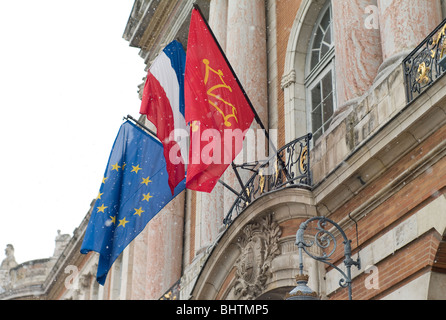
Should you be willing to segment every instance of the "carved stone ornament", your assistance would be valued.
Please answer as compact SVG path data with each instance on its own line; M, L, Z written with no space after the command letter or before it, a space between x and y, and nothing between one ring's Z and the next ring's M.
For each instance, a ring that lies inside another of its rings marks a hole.
M296 74L295 70L291 70L288 74L284 75L283 76L281 82L281 86L282 90L283 90L288 87L292 84L296 83Z
M271 273L270 269L272 260L280 254L278 242L282 232L278 224L274 221L271 214L258 221L245 226L243 230L243 235L239 237L237 243L241 250L240 256L236 261L235 265L236 269L234 288L235 295L249 300L254 299L262 293L265 288L267 280L271 277Z

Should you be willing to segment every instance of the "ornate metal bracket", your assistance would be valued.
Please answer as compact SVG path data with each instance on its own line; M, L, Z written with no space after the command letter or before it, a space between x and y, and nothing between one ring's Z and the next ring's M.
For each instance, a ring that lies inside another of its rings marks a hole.
M352 259L351 240L348 239L345 233L339 225L326 217L313 217L301 224L296 235L296 244L299 248L300 270L300 274L303 274L303 267L302 250L312 258L318 261L320 261L332 267L341 273L342 277L339 282L339 285L344 288L348 287L349 300L352 300L352 291L351 284L352 280L351 275L351 267L354 266L361 268L359 255L356 261ZM330 258L335 252L337 248L337 244L336 237L327 228L327 223L328 223L335 227L343 237L344 251L344 264L346 268L346 272L345 272L330 262ZM316 233L314 236L314 240L309 242L305 241L304 234L309 224L314 221L317 221ZM322 255L317 256L306 250L314 245L316 245L322 249Z
M233 219L237 216L253 201L265 193L291 186L295 186L311 188L310 154L309 150L312 134L310 133L289 143L277 151L278 152L265 161L259 161L252 163L247 163L237 166L232 166L236 174L238 168L250 171L253 173L247 183L240 182L242 189L238 194L223 223L228 227L232 223Z

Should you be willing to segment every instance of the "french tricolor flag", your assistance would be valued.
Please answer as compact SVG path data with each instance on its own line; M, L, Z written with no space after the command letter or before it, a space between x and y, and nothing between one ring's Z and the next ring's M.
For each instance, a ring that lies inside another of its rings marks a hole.
M173 195L176 186L185 179L185 162L188 158L187 136L183 133L189 133L189 128L186 123L185 119L184 90L184 77L186 54L181 44L176 40L167 45L155 60L149 69L143 92L140 114L146 115L149 121L153 123L157 129L157 135L164 147L164 156L166 160L169 177L168 181Z

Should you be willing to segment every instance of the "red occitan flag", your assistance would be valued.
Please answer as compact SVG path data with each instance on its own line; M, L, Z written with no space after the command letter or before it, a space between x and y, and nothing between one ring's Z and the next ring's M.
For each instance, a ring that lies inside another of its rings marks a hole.
M188 40L188 46L186 56L185 81L185 119L191 128L191 141L186 183L188 189L210 193L224 172L242 149L246 131L251 127L254 116L251 106L233 71L216 40L199 10L194 8L192 12ZM233 140L231 136L237 136Z

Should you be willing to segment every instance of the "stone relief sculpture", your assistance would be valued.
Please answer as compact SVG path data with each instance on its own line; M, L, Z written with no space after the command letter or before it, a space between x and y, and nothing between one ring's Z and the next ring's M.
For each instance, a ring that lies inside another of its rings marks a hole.
M281 231L279 226L274 220L273 222L272 213L258 221L244 227L243 232L244 234L239 238L237 243L241 251L240 257L236 261L235 265L236 269L234 288L235 295L249 300L254 299L262 293L268 279L271 275L270 269L272 260L280 254L278 242L281 235Z

